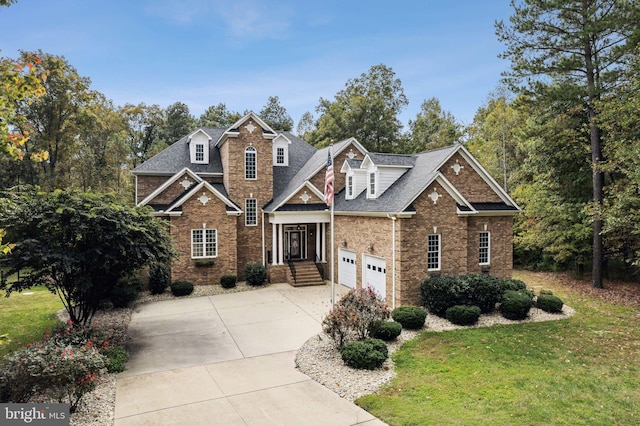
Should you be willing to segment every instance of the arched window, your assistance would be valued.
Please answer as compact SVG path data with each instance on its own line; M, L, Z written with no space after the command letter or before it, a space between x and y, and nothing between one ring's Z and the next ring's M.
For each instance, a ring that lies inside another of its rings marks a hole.
M250 146L245 149L245 179L249 179L254 180L257 178L257 150L252 146Z

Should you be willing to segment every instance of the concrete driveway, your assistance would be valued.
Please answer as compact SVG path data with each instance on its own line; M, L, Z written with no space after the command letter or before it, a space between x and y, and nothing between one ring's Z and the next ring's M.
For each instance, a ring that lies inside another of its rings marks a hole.
M341 398L297 370L294 364L295 354L305 341L321 331L321 320L330 309L330 286L294 288L286 284L275 284L259 290L213 296L148 303L135 308L129 328L131 356L126 370L117 377L115 425L309 425L358 425L377 426L385 424L355 405ZM336 286L336 299L348 289Z

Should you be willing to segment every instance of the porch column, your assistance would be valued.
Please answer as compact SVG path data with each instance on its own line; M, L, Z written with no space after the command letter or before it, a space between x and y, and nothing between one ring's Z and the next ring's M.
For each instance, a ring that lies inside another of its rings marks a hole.
M316 242L315 240L316 246L316 251L315 249L317 259L320 260L321 245L320 228L320 223L316 223ZM314 261L316 260L315 258Z
M283 233L283 224L278 224L278 264L282 265L283 263L284 265L283 259L284 261Z
M272 225L272 265L277 265L278 261L277 254L277 226L274 222Z
M322 231L321 239L322 239L321 245L322 245L321 253L322 261L324 264L326 261L326 248L327 250L326 241L326 226L323 222L321 225Z

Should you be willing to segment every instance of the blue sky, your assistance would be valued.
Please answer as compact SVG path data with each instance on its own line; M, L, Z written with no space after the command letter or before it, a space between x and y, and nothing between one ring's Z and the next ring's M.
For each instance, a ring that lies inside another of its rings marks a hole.
M224 102L230 110L242 112L247 109L258 111L266 104L268 96L277 96L296 123L306 110L314 113L320 97L332 99L348 80L368 71L371 66L382 63L394 70L410 103L400 117L404 123L416 116L424 99L434 97L461 122L470 124L475 113L499 83L500 73L508 68L508 62L496 57L503 50L494 33L494 20L508 20L511 11L508 0L418 0L414 1L344 0L225 0L19 0L14 6L0 8L0 56L16 57L19 50L37 50L63 56L83 75L92 79L92 88L103 93L117 105L144 102L165 107L177 101L185 102L197 118L209 105Z

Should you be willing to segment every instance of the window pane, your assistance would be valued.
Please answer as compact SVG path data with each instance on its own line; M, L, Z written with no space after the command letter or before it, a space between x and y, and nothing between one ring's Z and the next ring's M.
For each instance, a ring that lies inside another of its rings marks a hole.
M284 164L284 148L280 147L277 148L276 160L277 164Z
M198 161L204 161L204 145L200 144L197 144L195 147L195 160Z
M257 225L257 199L245 199L245 224L250 226Z
M433 234L428 236L428 242L427 261L429 270L435 270L440 269L440 234Z
M490 232L481 232L479 235L479 264L490 264Z
M203 257L203 230L192 230L192 257Z
M256 151L254 147L248 147L245 151L245 179L256 179Z

